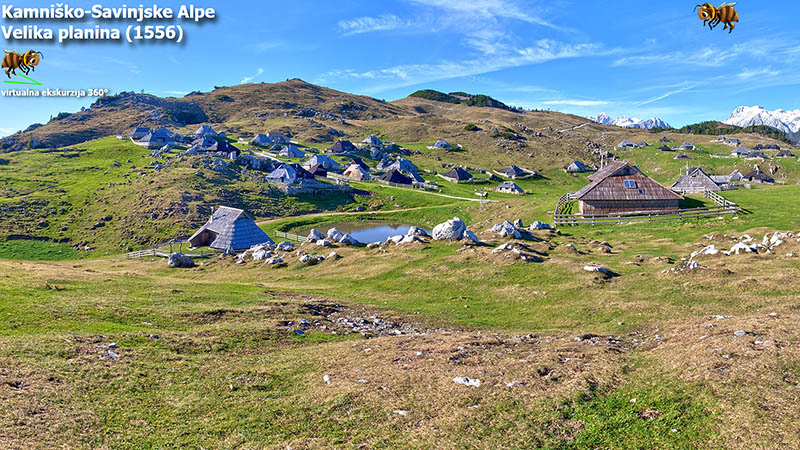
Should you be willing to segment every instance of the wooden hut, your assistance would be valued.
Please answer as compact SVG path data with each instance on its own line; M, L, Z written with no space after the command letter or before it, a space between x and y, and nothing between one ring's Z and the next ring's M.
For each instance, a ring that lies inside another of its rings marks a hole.
M658 183L644 174L635 166L625 161L612 161L602 169L588 178L592 182L574 195L579 202L580 213L587 216L626 213L666 211L679 211L679 202L683 197Z
M743 177L744 181L755 183L774 183L775 181L772 177L762 171L757 164L752 171Z
M526 192L515 183L511 181L506 181L499 185L496 191L498 192L521 195Z
M255 245L264 244L275 244L255 222L253 217L248 213L240 209L223 206L217 209L206 223L193 235L189 239L189 243L193 248L206 246L229 253L233 253L246 250Z
M508 167L496 172L497 173L507 178L514 179L530 175L529 173L522 169L514 165Z
M370 176L369 172L357 164L353 163L345 170L343 174L347 177L353 180L360 181L370 180Z
M412 179L406 176L397 170L392 170L378 177L377 180L387 183L406 185L412 185L413 182Z
M442 175L439 175L444 179L453 183L463 183L471 181L474 177L464 169L460 167L456 167Z
M701 168L690 168L680 179L671 186L671 189L676 192L684 194L689 193L703 193L707 191L717 192L724 189L707 173Z

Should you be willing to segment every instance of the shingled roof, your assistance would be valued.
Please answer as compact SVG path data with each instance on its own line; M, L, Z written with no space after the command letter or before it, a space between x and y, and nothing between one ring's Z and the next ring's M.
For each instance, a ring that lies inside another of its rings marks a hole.
M666 200L683 199L680 195L668 189L642 173L637 167L625 161L613 161L602 169L589 177L591 183L579 191L576 195L576 199L581 200L637 201L646 200Z
M222 206L213 213L211 217L189 240L190 244L195 247L206 245L212 248L230 252L242 251L259 244L275 244L258 226L251 215L240 209Z

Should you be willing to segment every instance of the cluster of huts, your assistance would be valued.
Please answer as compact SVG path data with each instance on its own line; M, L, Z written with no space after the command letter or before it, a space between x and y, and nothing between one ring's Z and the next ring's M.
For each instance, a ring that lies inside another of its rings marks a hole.
M736 189L738 183L764 183L768 184L775 183L775 180L768 174L762 171L757 164L750 172L743 174L738 170L734 170L730 175L711 175L701 168L697 167L693 168L688 168L678 181L671 186L672 190L683 193L702 193L706 191L710 191L715 192L727 190Z
M776 158L793 158L796 156L788 149L781 149L778 145L770 144L764 145L758 144L751 150L748 149L742 146L737 147L731 152L731 156L738 158L767 160L772 159L762 150L777 150Z

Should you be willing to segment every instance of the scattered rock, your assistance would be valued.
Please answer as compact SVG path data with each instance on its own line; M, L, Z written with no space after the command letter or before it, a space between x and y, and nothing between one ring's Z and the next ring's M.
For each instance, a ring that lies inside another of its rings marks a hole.
M193 259L181 253L175 253L171 254L168 260L168 266L174 268L191 268L195 266Z
M315 229L311 229L307 238L307 242L315 242L324 239L326 236L320 232Z
M295 244L291 242L287 241L284 241L277 245L276 249L283 251L290 252L294 250L295 248Z
M456 377L452 379L454 383L461 384L467 386L474 387L478 387L481 385L481 381L477 379L471 379L467 377Z

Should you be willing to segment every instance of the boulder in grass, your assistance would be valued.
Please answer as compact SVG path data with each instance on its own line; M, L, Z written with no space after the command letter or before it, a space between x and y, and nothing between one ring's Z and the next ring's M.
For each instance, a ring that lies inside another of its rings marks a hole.
M477 237L472 231L468 230L466 230L463 235L463 239L471 241L476 244L480 243Z
M331 241L336 242L340 242L344 235L344 233L342 233L338 230L336 228L332 228L328 230L327 234L327 238Z
M552 225L538 221L534 221L529 228L531 230L555 230L555 229Z
M295 245L291 242L287 241L285 241L278 244L277 249L283 251L289 252L294 250L295 249Z
M181 253L175 253L171 254L168 260L168 266L174 268L191 268L195 266L193 259Z
M448 240L446 239L458 240L462 239L466 229L466 224L457 217L454 218L445 222L435 226L432 232L432 236L434 240Z
M316 229L311 229L307 238L307 242L316 242L325 238L326 236L317 230Z
M316 245L322 247L330 247L333 245L332 244L329 240L325 239L321 239L316 241Z
M508 221L505 221L501 224L495 224L491 231L498 234L502 237L512 237L515 239L522 239L522 234L518 228L515 225Z
M408 235L421 236L428 236L429 234L423 229L419 227L415 226L411 226L406 234Z

